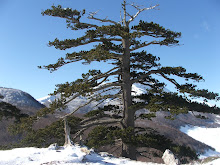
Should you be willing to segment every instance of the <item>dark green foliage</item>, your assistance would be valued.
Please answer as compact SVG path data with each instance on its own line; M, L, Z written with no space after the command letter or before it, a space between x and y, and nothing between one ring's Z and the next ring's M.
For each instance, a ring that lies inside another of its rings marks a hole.
M53 143L57 143L59 145L63 145L64 143L64 124L62 120L59 120L44 128L36 130L32 130L28 132L24 139L18 144L21 147L34 147L32 146L39 147L47 147L51 144ZM75 133L75 129L74 129L76 126L81 120L80 118L75 117L71 116L73 117L68 117L68 123L71 128L72 128L72 132L70 133L74 134Z
M216 107L217 106L211 107L204 103L191 102L182 96L177 94L178 93L164 93L156 95L149 93L150 94L145 94L141 96L139 96L135 97L146 101L148 103L146 104L141 103L143 104L140 106L144 107L152 112L163 111L168 111L172 114L170 115L177 115L181 113L186 113L189 111L194 111L198 112L209 113L220 114L220 108ZM173 117L167 117L171 119Z
M0 145L0 150L8 150L14 148L8 145Z
M9 128L8 128L10 132L14 135L19 134L26 132L31 132L32 130L32 128L34 121L37 121L37 117L35 116L30 116L28 117L24 117L19 120L21 121L17 123L13 123L15 124L9 126Z
M100 107L99 106L97 110L93 110L89 112L84 115L86 117L100 116L104 116L105 112L111 112L109 111L114 112L117 114L116 112L119 112L119 106L111 105L107 105L109 106Z
M89 133L86 145L89 147L93 147L98 148L102 146L108 145L110 145L108 144L113 145L115 141L114 132L115 129L119 129L116 127L108 127L102 126L98 126L96 127Z
M8 103L4 102L0 102L0 119L1 121L4 117L5 119L14 118L15 120L15 122L20 122L21 118L29 116L26 114L21 113L21 111L19 109L12 105Z
M186 113L190 110L201 111L200 106L205 106L193 103L189 100L199 97L210 100L217 99L218 94L201 89L198 89L194 82L199 82L204 79L196 73L187 73L185 68L179 66L177 67L163 66L158 62L161 59L142 49L152 45L165 46L175 46L179 44L178 38L181 38L181 33L173 31L153 22L148 22L140 20L136 25L131 26L130 23L135 20L139 13L145 10L134 5L130 5L139 11L134 15L129 14L126 10L128 3L124 0L122 6L124 15L121 22L116 22L112 20L96 18L95 13L89 13L86 20L86 10L80 11L69 8L63 8L59 5L46 10L42 14L66 19L67 27L74 31L81 30L81 37L61 40L57 38L49 42L49 46L53 46L57 49L62 50L70 49L65 58L62 57L58 59L57 63L41 67L40 68L48 69L52 72L70 63L79 62L83 64L88 64L94 61L110 62L112 68L104 73L99 70L89 70L87 74L82 74L82 78L76 80L72 82L68 82L58 85L53 95L60 94L61 98L56 100L49 108L42 109L31 121L35 121L38 116L43 116L49 113L53 113L58 109L62 110L71 101L79 97L86 97L88 102L75 109L68 115L72 115L82 107L87 105L94 101L101 103L107 99L117 99L122 104L117 107L112 106L107 106L103 108L99 108L86 114L84 120L80 122L77 128L81 129L75 134L78 136L84 131L90 127L97 125L104 124L96 128L89 134L88 141L88 145L97 147L106 144L113 144L114 140L121 139L124 145L123 151L125 156L136 159L135 152L131 145L141 145L162 149L165 144L172 146L171 142L158 134L137 134L134 119L138 118L135 115L135 111L144 108L148 109L152 112L148 114L141 114L139 118L144 119L150 119L155 116L157 111L169 111L171 115L166 117L172 119L177 115L181 113ZM133 97L131 86L136 83L146 86L149 90L147 94ZM175 86L178 93L165 93L164 90L167 81ZM214 106L207 109L203 108L202 110L206 112L211 110L217 112L220 110ZM121 127L106 127L105 123L113 125L120 124ZM181 152L182 147L173 146L175 151ZM113 95L106 93L116 89L119 91ZM93 45L93 49L82 49L89 44ZM176 77L186 81L182 84L178 83ZM74 51L74 47L81 48L80 51ZM163 79L157 79L154 75L160 76ZM152 9L158 6L156 4ZM99 20L99 23L94 22Z
M90 147L94 147L97 148L101 147L105 145L114 145L116 139L121 139L125 142L128 143L133 144L139 148L140 147L144 147L153 148L158 150L162 152L162 153L168 148L177 156L182 160L182 163L187 163L184 157L187 157L191 159L189 160L194 160L198 159L198 156L195 151L194 152L191 148L175 144L164 136L159 134L156 131L149 128L147 129L147 133L140 134L140 133L135 136L127 136L132 132L132 128L125 129L123 130L117 127L113 126L108 127L106 126L98 126L92 130L89 134L88 136L86 145Z
M150 113L146 114L142 114L139 116L141 119L145 119L152 120L152 118L156 117L156 114L154 113Z
M84 115L86 117L100 116L104 115L104 110L100 108L97 110L93 110L89 112Z
M165 39L159 42L157 42L161 45L165 45L169 46L170 45L179 43L179 41L177 40L175 40L175 38L179 38L181 35L181 33L170 31L172 30L166 29L158 24L152 22L148 23L141 20L137 26L132 26L131 30L136 30L137 32L135 37L141 36L145 36L144 35L156 38L165 38Z

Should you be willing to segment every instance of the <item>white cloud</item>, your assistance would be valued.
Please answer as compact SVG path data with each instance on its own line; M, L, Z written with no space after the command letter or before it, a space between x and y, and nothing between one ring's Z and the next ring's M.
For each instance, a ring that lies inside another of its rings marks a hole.
M205 30L206 31L210 31L210 27L209 23L205 20L202 22L202 26Z

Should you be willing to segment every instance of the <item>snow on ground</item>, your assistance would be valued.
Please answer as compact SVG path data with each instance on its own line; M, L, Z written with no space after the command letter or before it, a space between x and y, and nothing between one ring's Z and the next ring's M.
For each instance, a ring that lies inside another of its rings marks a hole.
M109 156L105 154L98 154L84 147L84 148L81 147L77 145L73 146L64 147L60 147L58 150L54 147L44 148L19 148L11 150L1 151L0 152L0 165L44 165L48 164L53 165L76 165L80 164L91 165L158 165L160 164L152 163L147 163L135 161L132 161L128 159L124 158L116 158Z
M210 128L202 127L187 125L185 126L180 128L180 132L181 131L185 133L191 137L210 146L214 148L217 151L210 150L205 153L204 154L200 156L200 158L204 158L209 156L213 156L220 155L220 145L219 141L220 133L220 128Z
M180 128L180 132L181 131L185 133L191 137L212 147L216 150L209 150L207 151L198 158L203 159L204 159L208 157L220 157L220 144L219 140L220 134L220 127L214 128L198 127L200 126L185 125ZM220 158L217 159L208 163L203 163L206 165L220 165ZM220 116L218 115L216 115L215 122L216 123L220 124ZM194 165L200 165L198 164L200 163L196 164Z
M220 165L220 159L217 159L213 161L205 164L206 165Z
M162 165L162 164L133 161L125 158L115 158L105 153L96 154L93 150L89 150L85 147L81 147L77 145L70 146L66 147L58 147L58 150L55 145L51 145L50 147L46 148L19 148L11 150L0 151L0 165ZM204 158L209 156L213 156L220 155L220 145L218 141L220 134L220 128L207 128L187 125L180 128L181 131L196 139L209 145L216 149L216 151L208 151L199 158ZM208 163L203 163L206 165L220 165L220 158L215 160ZM194 165L200 165L200 163L194 163Z

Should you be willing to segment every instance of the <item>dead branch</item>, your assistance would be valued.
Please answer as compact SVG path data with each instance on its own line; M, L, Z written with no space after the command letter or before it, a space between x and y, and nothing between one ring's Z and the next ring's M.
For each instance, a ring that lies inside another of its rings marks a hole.
M95 15L99 12L97 11L95 12L90 12L88 18L89 19L97 20L98 21L111 23L117 25L118 23L112 20L106 18L108 17L104 18L106 19L101 19L93 16Z
M138 10L137 13L131 16L132 15L128 15L131 17L128 21L128 23L132 22L141 12L148 10L154 9L158 6L160 6L158 4L154 6L152 6L148 8L144 8L140 9L139 6L132 4L130 5L134 7L134 8Z

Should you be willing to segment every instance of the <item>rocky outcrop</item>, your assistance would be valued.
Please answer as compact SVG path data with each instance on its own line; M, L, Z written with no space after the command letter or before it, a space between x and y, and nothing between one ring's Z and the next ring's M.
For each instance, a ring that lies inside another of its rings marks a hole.
M174 154L168 149L164 152L162 159L163 159L163 160L166 165L180 165L180 162L178 158L176 158Z

